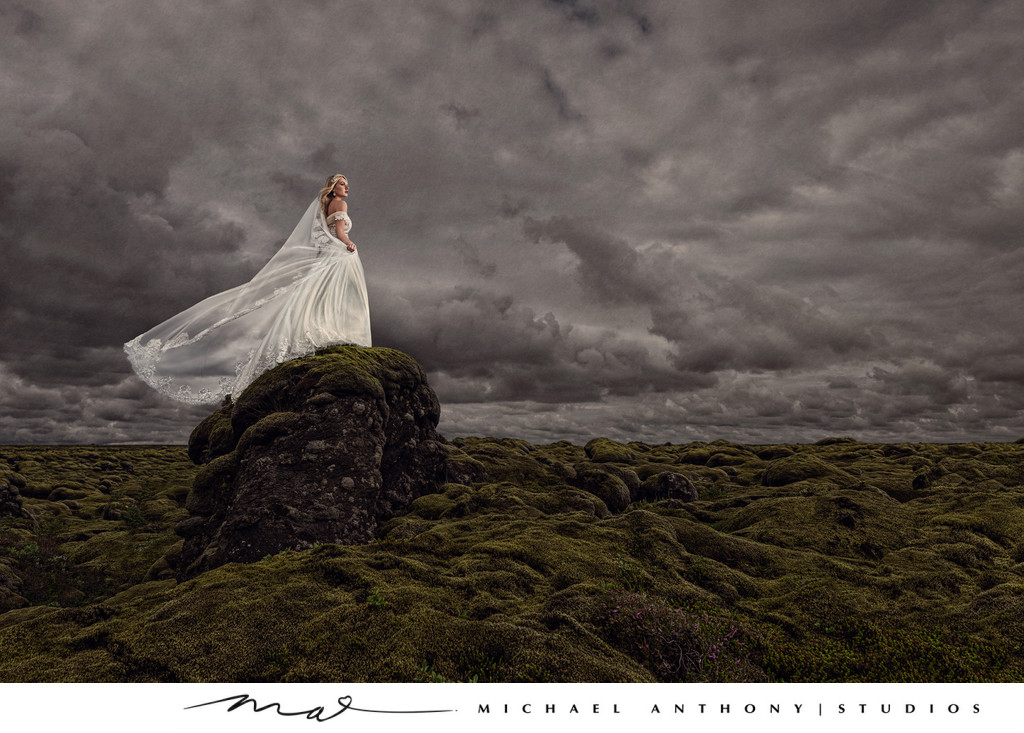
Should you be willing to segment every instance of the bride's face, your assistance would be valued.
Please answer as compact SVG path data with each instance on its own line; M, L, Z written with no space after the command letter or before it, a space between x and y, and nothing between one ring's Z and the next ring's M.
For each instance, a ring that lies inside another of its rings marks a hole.
M349 185L346 179L342 178L335 185L333 191L336 197L347 197L349 190Z

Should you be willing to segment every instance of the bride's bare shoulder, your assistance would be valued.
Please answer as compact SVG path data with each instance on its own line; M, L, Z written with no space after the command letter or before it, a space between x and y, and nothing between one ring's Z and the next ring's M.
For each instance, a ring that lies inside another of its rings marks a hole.
M327 211L328 215L338 212L347 212L347 202L342 199L336 197L330 201Z

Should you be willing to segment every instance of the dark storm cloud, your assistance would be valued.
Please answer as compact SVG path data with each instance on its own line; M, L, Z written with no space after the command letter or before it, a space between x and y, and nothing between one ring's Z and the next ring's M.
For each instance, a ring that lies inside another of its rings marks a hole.
M618 304L624 302L657 303L670 294L665 292L671 273L662 271L650 262L644 262L639 253L628 243L590 225L584 224L561 217L557 217L545 221L525 220L524 229L527 236L538 242L544 239L565 244L578 259L578 269L583 289L595 298Z
M826 315L807 301L784 290L702 271L702 266L663 248L648 248L643 254L626 242L614 238L592 226L559 218L540 222L527 218L524 226L527 235L537 240L547 239L565 244L577 258L581 289L598 300L615 304L626 302L647 306L652 321L649 331L675 345L673 361L680 370L707 374L723 369L784 369L818 363L823 358L866 350L877 341L863 324L849 323L837 315Z
M476 118L480 116L481 112L477 109L471 109L451 102L441 107L442 111L449 113L456 122L457 126L461 128L469 124Z
M898 395L914 395L927 398L928 403L942 406L963 403L968 395L968 385L964 375L950 372L934 364L922 363L902 364L898 369L890 370L877 367L871 372L871 377L884 385L881 391Z
M471 270L485 278L492 278L496 271L496 265L491 262L485 262L480 255L478 248L469 243L464 237L460 236L454 240L453 245L460 255L464 264L468 266Z
M192 152L195 139L214 131L241 99L219 81L190 85L204 78L202 70L186 62L184 45L174 29L129 13L106 31L94 26L95 13L87 6L65 14L52 7L35 22L30 39L9 38L5 46L19 55L5 69L25 81L6 96L0 157L3 185L0 207L5 263L0 281L4 295L0 317L5 324L4 357L15 372L39 381L90 384L111 376L109 371L98 372L82 350L117 345L139 331L251 270L236 259L244 235L239 227L201 209L174 203L164 196L173 170ZM198 98L183 106L177 94L184 88L195 88Z
M538 402L599 400L607 394L632 395L646 392L709 386L714 379L671 368L642 342L609 329L582 329L561 324L551 312L541 315L515 301L513 296L482 292L475 289L459 288L446 293L424 292L399 295L382 294L374 303L382 325L376 337L415 355L432 374L440 397L445 401L533 400Z
M627 440L811 440L837 433L882 439L1012 438L1024 433L1024 349L1017 315L1024 310L1024 91L1024 6L1016 2L628 2L624 0L515 3L438 2L141 3L56 1L0 4L0 322L0 441L182 440L202 411L164 402L131 375L119 344L207 295L242 282L274 252L329 173L349 175L354 232L367 273L376 344L405 349L426 366L446 408L442 428L452 434L516 434L534 439L585 438L600 433Z
M543 72L543 80L544 88L550 96L556 107L560 119L564 121L574 122L583 120L583 115L577 110L573 106L566 91L553 79L550 70L545 69Z
M1017 387L1024 386L1024 344L1018 344L1011 353L994 354L978 360L971 370L972 375L981 382L1006 383Z
M163 442L182 440L182 425L195 424L208 410L178 406L168 406L167 401L136 379L123 376L116 382L84 389L75 385L47 385L35 384L0 368L0 432L6 443Z

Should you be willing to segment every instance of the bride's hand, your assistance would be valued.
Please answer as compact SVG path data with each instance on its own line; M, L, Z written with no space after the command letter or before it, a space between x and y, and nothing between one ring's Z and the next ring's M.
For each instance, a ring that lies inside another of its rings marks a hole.
M346 247L349 252L353 252L356 250L356 246L354 242L349 241L346 245Z

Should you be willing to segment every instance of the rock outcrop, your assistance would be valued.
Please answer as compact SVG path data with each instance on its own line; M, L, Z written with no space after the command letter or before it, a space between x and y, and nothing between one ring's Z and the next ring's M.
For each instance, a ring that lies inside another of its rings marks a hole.
M18 488L26 488L26 481L24 477L17 473L7 470L0 470L0 516L14 516L18 517L24 514L22 498Z
M698 500L698 493L692 482L685 476L672 472L662 472L651 476L642 483L635 494L637 500L643 500L651 502L662 500L674 500L682 502L692 502Z
M196 478L186 504L190 516L175 527L184 544L167 558L180 580L230 562L252 562L285 549L305 549L320 543L356 544L370 541L381 523L403 510L416 497L436 490L446 453L435 430L440 412L438 401L416 360L390 348L335 347L281 365L259 377L234 403L227 403L201 423L192 433L188 447L190 459L204 466Z

